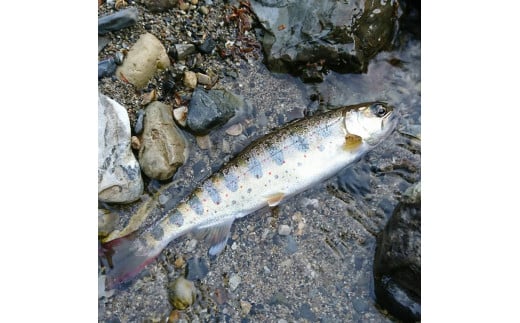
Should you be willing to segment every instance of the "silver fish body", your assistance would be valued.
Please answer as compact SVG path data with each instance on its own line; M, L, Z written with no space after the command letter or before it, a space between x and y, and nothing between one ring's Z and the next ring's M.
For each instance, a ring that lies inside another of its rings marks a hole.
M113 269L107 274L107 285L111 287L134 276L151 261L173 240L186 233L194 231L204 232L211 245L209 253L215 256L224 249L233 221L266 206L275 206L284 200L332 176L348 165L354 162L386 138L395 128L398 118L393 108L381 102L372 102L354 106L344 107L292 123L255 141L219 171L208 178L194 191L159 221L130 239L119 241L111 246Z

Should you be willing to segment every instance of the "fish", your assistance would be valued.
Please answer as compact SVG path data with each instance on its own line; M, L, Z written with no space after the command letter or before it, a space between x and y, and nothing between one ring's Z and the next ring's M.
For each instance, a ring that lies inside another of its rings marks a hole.
M189 233L194 233L204 237L210 243L209 254L214 257L224 250L234 221L264 207L274 207L291 197L331 177L349 165L356 162L364 155L386 139L396 127L399 117L397 111L385 102L377 101L342 107L292 122L268 134L253 142L219 170L203 181L175 207L168 211L156 222L147 227L127 235L102 244L100 252L108 263L105 284L108 289L112 289L134 278L149 264L175 239Z

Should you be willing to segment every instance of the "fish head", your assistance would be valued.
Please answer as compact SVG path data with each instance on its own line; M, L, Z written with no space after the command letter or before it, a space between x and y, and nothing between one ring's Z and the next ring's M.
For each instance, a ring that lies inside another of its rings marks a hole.
M393 107L383 102L371 102L358 105L346 110L344 114L344 124L348 137L353 135L361 138L366 143L371 146L374 146L378 144L394 130L398 122L399 117Z

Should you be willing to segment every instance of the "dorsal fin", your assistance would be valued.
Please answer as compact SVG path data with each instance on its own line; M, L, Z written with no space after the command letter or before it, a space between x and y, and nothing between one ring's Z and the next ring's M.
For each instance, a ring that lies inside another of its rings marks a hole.
M199 227L195 230L195 234L197 238L206 240L211 246L209 249L209 254L212 256L218 255L224 249L230 234L230 229L234 220L234 217L228 218L222 221Z

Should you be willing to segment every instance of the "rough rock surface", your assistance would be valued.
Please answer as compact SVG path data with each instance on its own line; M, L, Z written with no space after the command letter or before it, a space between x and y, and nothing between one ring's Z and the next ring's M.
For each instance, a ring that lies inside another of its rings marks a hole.
M171 64L163 44L152 34L145 32L131 48L121 66L116 71L116 76L124 81L127 81L134 85L137 89L141 89L145 87L158 69L161 70L168 68Z
M366 72L369 60L382 50L388 48L393 39L397 24L397 1L381 1L369 0L364 2L360 1L310 0L280 0L276 1L268 0L251 0L252 8L266 32L261 39L267 63L272 71L289 72L300 75L306 68L306 64L319 64L341 73L355 73Z
M113 59L112 57L105 60L98 62L98 79L108 76L111 76L115 71L117 66L114 57Z
M225 124L230 118L234 116L236 110L245 105L245 103L241 98L226 90L215 89L208 91L206 91L198 87L194 92L188 109L187 124L188 128L194 133L198 135L207 135L213 128Z
M119 30L123 28L131 26L137 23L138 16L138 12L137 8L134 7L130 8L124 9L112 14L101 17L98 20L98 35L104 35L110 32Z
M382 233L378 237L374 263L374 279L375 291L378 303L399 319L405 321L420 321L421 311L420 305L421 291L421 267L420 258L421 234L420 230L421 218L420 182L407 190L402 201L398 205Z
M145 111L144 123L144 127L139 154L139 160L142 170L148 177L161 180L165 180L171 178L179 166L185 162L187 155L187 144L184 137L174 122L171 107L161 102L156 101L148 105Z
M129 119L125 108L115 101L102 94L99 94L98 103L98 197L101 202L107 202L128 203L137 200L143 192L143 182L141 177L140 168L131 150L131 139Z

